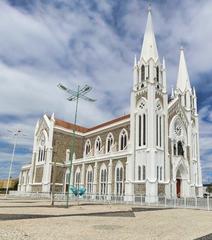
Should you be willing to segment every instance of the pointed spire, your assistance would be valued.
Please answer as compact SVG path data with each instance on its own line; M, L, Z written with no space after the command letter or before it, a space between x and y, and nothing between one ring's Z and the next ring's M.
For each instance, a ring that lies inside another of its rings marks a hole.
M55 120L55 115L56 114L52 113L51 118L51 120Z
M178 89L182 92L183 92L187 90L191 91L191 87L190 83L189 76L187 68L187 66L185 58L184 51L183 47L181 47L180 52L180 60L179 64L178 77L177 82L176 89Z
M137 63L137 58L135 53L134 62L134 67L136 67Z
M165 58L163 57L162 67L163 71L163 88L166 92L166 86L167 88L166 83L166 67Z
M163 67L163 70L166 70L166 64L164 56L163 59L162 63Z
M137 64L137 59L135 54L134 63L134 87L136 87L138 83L138 77Z
M144 35L142 48L141 53L141 58L142 58L147 62L151 57L156 62L159 56L158 57L158 52L155 37L152 20L151 7L152 6L149 6L148 11L148 15L146 27Z
M196 91L194 86L193 88L193 94L196 99Z
M171 99L174 99L174 90L172 85L171 90Z

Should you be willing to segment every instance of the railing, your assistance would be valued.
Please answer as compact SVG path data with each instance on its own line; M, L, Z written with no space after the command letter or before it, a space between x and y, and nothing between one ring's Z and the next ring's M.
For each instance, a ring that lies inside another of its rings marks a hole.
M51 194L47 192L46 193L44 192L29 192L13 191L9 191L9 196L12 197L22 197L26 198L41 199L49 199L51 196Z
M71 193L69 197L70 202L76 201L83 202L89 202L107 204L125 204L136 205L156 207L171 208L188 208L193 209L212 210L212 198L208 196L207 198L192 197L176 198L169 198L165 196L158 196L136 195L129 195L119 196L111 194L112 195L90 194L86 194L82 196L75 196ZM51 199L51 193L27 193L15 191L10 191L8 196L21 197L39 199ZM65 202L68 194L62 193L56 193L54 196L54 200L57 202Z

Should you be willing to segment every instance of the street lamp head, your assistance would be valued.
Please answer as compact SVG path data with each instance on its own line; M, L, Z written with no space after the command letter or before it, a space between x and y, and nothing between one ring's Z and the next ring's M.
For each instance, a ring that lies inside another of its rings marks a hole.
M75 101L76 99L76 97L74 96L70 96L72 97L68 97L67 100L70 101Z
M56 86L59 88L65 91L67 91L67 88L62 84L60 83Z

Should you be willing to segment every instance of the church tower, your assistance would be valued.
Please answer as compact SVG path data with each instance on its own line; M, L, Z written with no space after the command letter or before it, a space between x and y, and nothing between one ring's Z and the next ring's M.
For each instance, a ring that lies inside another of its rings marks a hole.
M130 195L137 194L144 188L146 196L150 201L157 201L158 191L159 193L158 185L165 182L169 171L167 167L168 145L167 141L168 137L167 128L167 101L166 78L166 72L165 59L161 64L158 53L153 26L151 8L149 8L147 22L140 57L138 61L135 56L133 72L134 72L133 86L131 94L130 142L131 144L131 154L128 158L128 173L126 177L126 194Z
M190 187L187 191L186 195L191 196L202 196L202 179L200 162L199 141L199 128L197 108L197 101L195 89L194 87L192 91L186 62L183 47L180 50L180 57L178 75L175 92L173 97L178 100L186 116L187 122L186 130L187 129L186 136L187 134L184 149L185 154L184 155L185 161L187 161L189 166L188 173L188 183Z

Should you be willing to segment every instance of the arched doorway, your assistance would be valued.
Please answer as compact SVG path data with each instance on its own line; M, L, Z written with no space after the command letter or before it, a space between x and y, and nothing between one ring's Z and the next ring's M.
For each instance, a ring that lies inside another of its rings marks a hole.
M179 199L181 196L181 187L182 179L180 171L180 169L178 169L176 176L176 195Z
M178 198L183 197L186 195L187 195L187 190L186 183L188 179L188 171L186 166L182 163L181 163L177 169L176 176L176 195Z

